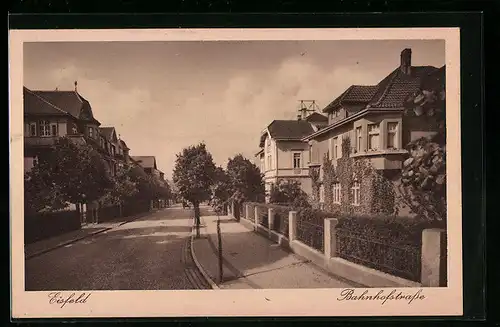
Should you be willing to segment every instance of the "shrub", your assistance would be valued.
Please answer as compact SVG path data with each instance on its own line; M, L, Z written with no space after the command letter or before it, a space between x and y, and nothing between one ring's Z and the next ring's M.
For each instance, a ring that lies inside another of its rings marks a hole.
M422 230L426 228L439 227L434 224L433 226L428 222L408 217L382 216L368 217L370 216L350 216L348 217L340 217L337 225L337 229L342 229L354 234L363 235L364 238L376 240L385 243L393 245L416 245L420 246Z
M31 243L48 238L56 236L72 231L80 229L80 218L78 213L73 210L65 210L67 211L50 212L40 213L32 215L25 215L24 224L24 230L25 244Z
M338 215L337 214L317 209L307 207L305 208L298 208L297 213L298 219L306 221L317 225L324 226L324 219L329 218L334 218Z

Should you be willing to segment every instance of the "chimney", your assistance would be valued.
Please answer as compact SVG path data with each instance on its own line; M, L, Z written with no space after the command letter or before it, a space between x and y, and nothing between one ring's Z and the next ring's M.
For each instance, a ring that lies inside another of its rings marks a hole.
M400 68L402 72L406 74L410 74L411 72L411 49L409 48L405 48L401 53L401 59Z
M74 89L76 93L77 91L77 81L75 81L74 84Z

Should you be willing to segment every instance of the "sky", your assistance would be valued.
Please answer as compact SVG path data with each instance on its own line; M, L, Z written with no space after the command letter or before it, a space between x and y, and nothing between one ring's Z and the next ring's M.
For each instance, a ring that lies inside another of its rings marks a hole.
M351 85L375 85L399 65L401 51L405 48L412 48L412 65L430 65L441 68L445 63L444 40L396 40L391 41L177 41L155 42L40 42L24 44L24 86L34 90L72 90L77 80L79 93L90 102L95 117L104 126L114 126L130 149L131 155L152 155L156 157L158 167L170 179L177 155L185 147L205 141L217 165L225 167L229 158L240 153L252 161L258 149L260 133L275 119L296 119L300 99L316 100L321 110Z

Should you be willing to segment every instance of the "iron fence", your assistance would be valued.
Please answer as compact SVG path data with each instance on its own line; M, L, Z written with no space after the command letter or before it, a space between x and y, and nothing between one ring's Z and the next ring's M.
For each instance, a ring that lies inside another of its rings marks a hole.
M257 218L258 224L264 227L268 228L268 210L267 206L263 205L256 205L257 209L258 207L257 214Z
M299 218L297 221L297 239L303 243L321 252L324 252L324 225L319 225Z
M248 220L252 222L254 222L254 216L255 208L257 204L255 203L249 202L245 204L247 204L249 209L249 217L244 217ZM245 209L244 209L242 210L247 210Z
M274 208L273 226L272 230L282 235L284 235L288 237L289 229L289 213L290 209L280 208Z
M354 233L348 230L342 229L336 229L336 237L338 256L346 260L396 276L418 282L421 280L421 248L420 244L395 245L382 240L372 239L360 234Z

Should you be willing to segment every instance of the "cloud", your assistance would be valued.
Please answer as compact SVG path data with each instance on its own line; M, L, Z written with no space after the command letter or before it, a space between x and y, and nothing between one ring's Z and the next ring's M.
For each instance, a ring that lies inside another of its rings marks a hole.
M257 150L260 133L273 119L295 119L300 99L316 100L321 109L353 84L376 84L395 67L384 56L395 53L397 58L401 47L398 43L391 48L387 45L373 50L373 44L357 43L340 47L338 43L304 44L304 48L288 44L250 42L245 44L229 43L220 44L210 43L129 43L70 43L44 44L40 42L31 46L24 56L26 87L36 89L72 89L77 79L79 92L91 103L95 116L103 125L115 126L129 146L133 155L155 155L160 168L170 177L175 161L175 155L187 146L204 141L218 164L225 166L228 158L240 152L251 159ZM435 53L432 47L415 53ZM427 65L434 55L423 59ZM307 55L300 55L307 50Z

